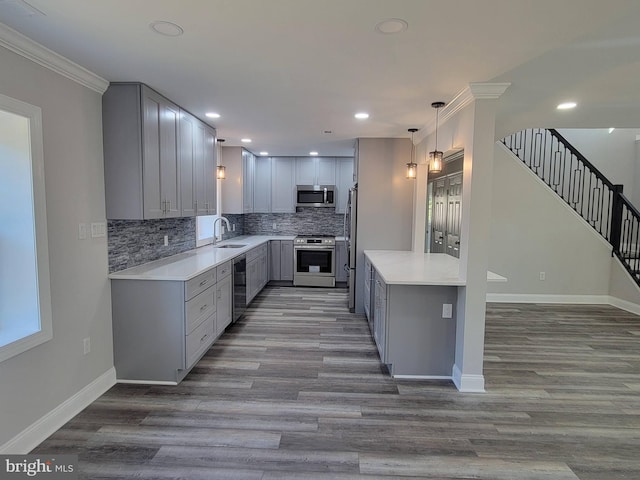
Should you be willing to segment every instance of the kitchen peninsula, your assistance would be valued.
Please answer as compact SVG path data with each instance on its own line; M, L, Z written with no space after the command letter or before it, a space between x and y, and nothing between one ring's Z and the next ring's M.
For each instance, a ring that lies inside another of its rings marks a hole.
M377 250L365 250L364 309L382 362L388 366L390 374L396 377L421 378L451 378L455 359L456 337L456 306L458 295L458 288L466 285L465 279L460 275L460 264L457 258L444 254L434 254L405 251ZM487 272L487 282L505 282L506 278L491 272Z

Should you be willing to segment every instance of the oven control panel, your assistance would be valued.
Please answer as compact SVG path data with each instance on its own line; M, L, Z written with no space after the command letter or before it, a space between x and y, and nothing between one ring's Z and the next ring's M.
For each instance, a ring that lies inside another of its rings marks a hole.
M307 236L299 236L294 239L294 245L302 245L325 246L335 246L335 237Z

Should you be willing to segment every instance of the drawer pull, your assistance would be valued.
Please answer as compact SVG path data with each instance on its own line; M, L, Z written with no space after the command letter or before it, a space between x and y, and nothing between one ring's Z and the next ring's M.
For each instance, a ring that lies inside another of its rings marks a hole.
M202 343L208 336L208 334L206 334L201 338L200 342Z
M200 310L201 312L207 309L205 308L208 308L208 304L203 304L205 305L201 306Z
M206 280L201 281L199 285L202 286L206 285L208 283L208 279L204 279Z

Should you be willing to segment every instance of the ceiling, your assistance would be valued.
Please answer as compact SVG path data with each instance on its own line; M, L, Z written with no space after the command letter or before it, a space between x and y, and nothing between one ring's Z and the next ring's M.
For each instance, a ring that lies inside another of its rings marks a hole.
M241 145L240 138L251 137L252 143L244 146L256 153L265 149L271 155L306 155L313 149L321 155L352 155L355 137L408 137L407 128L432 128L435 112L429 105L434 101L450 101L471 82L511 82L511 86L499 101L497 133L501 135L526 126L565 127L640 127L640 2L634 0L268 0L31 0L0 0L0 21L14 29L110 81L142 81L215 127L226 145ZM149 27L153 21L168 21L181 26L185 34L176 37L160 36ZM397 34L381 34L374 29L379 22L394 18L405 20L409 28ZM573 99L579 106L570 112L557 112L556 103ZM207 111L217 111L222 117L211 121L204 116ZM367 120L355 120L354 113L364 111L371 115Z

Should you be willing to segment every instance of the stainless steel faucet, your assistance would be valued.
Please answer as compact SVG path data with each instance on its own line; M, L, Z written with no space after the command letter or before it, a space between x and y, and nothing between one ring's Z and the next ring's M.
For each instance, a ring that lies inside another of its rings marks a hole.
M231 231L231 228L228 220L226 217L220 216L215 219L213 223L213 244L214 246L217 242L216 231L216 223L218 220L222 220L226 223L227 231ZM220 238L222 241L222 234L221 232Z

